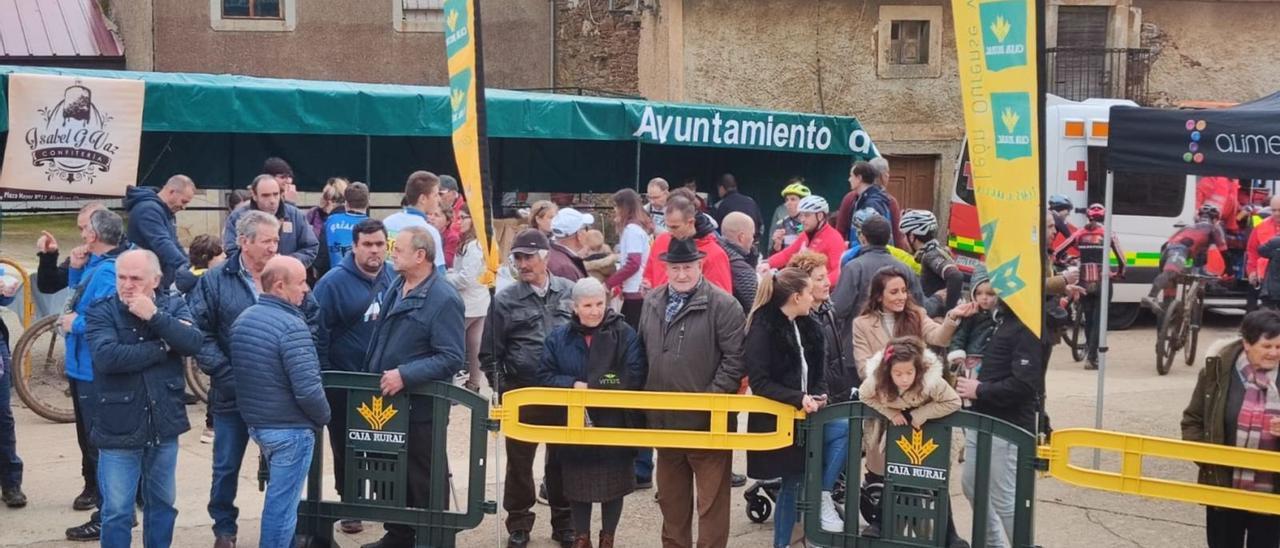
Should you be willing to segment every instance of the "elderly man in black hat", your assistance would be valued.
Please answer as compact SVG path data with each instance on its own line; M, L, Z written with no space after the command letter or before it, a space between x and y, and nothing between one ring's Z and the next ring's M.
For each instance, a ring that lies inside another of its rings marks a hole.
M498 292L491 301L483 334L480 353L481 367L490 385L500 394L522 387L540 386L537 375L544 348L544 339L553 329L568 322L571 314L573 283L550 273L547 265L550 243L544 234L534 229L527 229L518 234L512 245L511 260L518 272L519 282ZM528 545L535 516L531 510L536 501L533 463L538 444L506 438L507 467L503 505L508 514L505 524L510 534L508 547L519 548ZM561 469L557 452L548 445L544 469L554 540L567 547L575 538L568 502L562 492ZM521 411L523 421L538 422L537 409Z
M691 239L673 239L667 252L658 257L665 263L668 282L648 294L643 304L639 330L649 362L649 370L645 388L650 391L736 393L744 373L743 346L745 314L734 297L703 279L701 262L705 256ZM692 517L696 484L700 547L725 547L729 537L731 451L658 449L657 470L658 503L663 516L662 540L664 546L693 547ZM650 412L650 428L686 430L709 430L709 417L704 413Z

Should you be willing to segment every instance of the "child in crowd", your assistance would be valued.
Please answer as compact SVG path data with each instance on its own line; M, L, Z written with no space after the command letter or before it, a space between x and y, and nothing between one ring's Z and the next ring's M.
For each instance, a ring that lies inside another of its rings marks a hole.
M900 337L892 340L885 350L866 361L866 378L859 390L859 399L884 416L895 425L919 429L929 420L941 418L961 408L961 398L943 378L943 365L936 355L926 349L924 341L915 337ZM884 452L884 433L888 430L881 419L864 420L864 432L877 451ZM960 545L953 521L948 517L948 546ZM863 536L880 537L880 524L872 522L863 532ZM871 470L883 476L884 470Z
M984 351L996 327L996 323L994 314L999 298L992 287L985 267L981 265L975 268L971 278L971 299L979 305L979 312L962 320L948 347L947 360L955 377L977 378ZM965 400L965 408L971 403Z
M589 275L595 278L602 283L606 283L608 279L616 270L617 256L611 248L605 244L605 239L603 234L600 230L592 229L585 232L583 243L585 248L582 253L584 265Z
M221 241L213 235L203 234L194 238L189 247L188 252L193 280L197 280L201 277L210 269L220 264L227 259ZM205 426L200 438L201 443L208 444L213 442L214 432L211 414L206 406Z
M206 234L195 236L189 247L189 256L192 274L199 278L209 269L221 264L226 258L222 244L216 237Z

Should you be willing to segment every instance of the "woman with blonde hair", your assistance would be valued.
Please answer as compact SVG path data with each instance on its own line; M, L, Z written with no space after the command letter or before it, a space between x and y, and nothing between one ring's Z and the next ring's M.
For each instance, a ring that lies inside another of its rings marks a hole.
M530 208L528 220L529 227L538 230L550 238L552 235L551 223L559 209L556 204L548 200L540 200L533 203Z
M827 392L824 376L825 348L824 337L818 322L809 317L814 302L813 285L807 272L797 268L785 268L762 278L748 323L744 354L751 389L754 394L792 406L807 413L815 413L827 404ZM804 449L797 445L766 451L748 451L748 476L758 479L782 478L776 506L773 547L790 546L792 530L797 520L796 504L804 473ZM748 419L748 432L773 432L777 430L776 416L752 413Z
M345 206L345 191L350 182L344 178L338 177L331 177L326 183L321 194L321 203L307 211L306 218L318 239L323 232L325 222L330 214L339 208Z

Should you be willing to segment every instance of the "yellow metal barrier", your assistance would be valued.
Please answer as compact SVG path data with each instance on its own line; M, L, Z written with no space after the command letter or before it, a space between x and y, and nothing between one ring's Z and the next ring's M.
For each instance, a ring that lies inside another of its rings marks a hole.
M23 298L23 311L20 315L20 320L24 328L28 327L34 319L36 307L34 300L34 294L32 288L33 283L27 270L15 261L8 258L0 257L0 264L15 271L22 284Z
M757 396L726 394L627 391L615 390L582 390L551 388L524 388L508 392L502 396L502 405L491 408L490 419L500 421L502 433L511 438L532 443L583 444L609 446L739 450L769 450L793 445L795 438L795 420L804 418L805 414L792 406ZM710 412L710 431L586 427L586 411L587 407L664 411ZM738 412L770 414L778 418L775 433L738 433L729 430L729 414ZM567 426L548 426L524 423L519 420L521 408L526 406L550 406L567 408Z
M1038 447L1037 457L1047 460L1049 474L1059 480L1076 486L1154 498L1237 509L1266 514L1280 514L1280 495L1198 484L1193 481L1187 482L1147 477L1142 476L1143 457L1151 457L1280 473L1280 453L1090 429L1065 429L1053 431L1050 444ZM1116 473L1075 466L1069 462L1071 449L1096 449L1121 453L1121 471Z

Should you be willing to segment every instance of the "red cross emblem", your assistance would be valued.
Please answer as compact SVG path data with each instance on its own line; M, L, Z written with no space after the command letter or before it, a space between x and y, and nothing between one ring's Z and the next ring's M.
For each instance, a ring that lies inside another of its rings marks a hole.
M1068 171L1067 176L1068 180L1075 182L1077 191L1085 191L1088 180L1087 169L1087 165L1085 161L1077 161L1074 169Z

